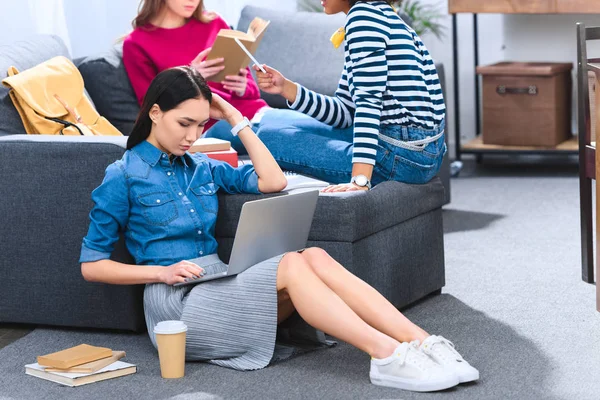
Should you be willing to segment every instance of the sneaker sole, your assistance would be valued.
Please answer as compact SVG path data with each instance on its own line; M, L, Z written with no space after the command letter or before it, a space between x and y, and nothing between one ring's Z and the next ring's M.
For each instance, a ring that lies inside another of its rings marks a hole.
M474 381L479 380L479 371L475 371L470 373L460 375L459 378L459 383L466 383Z
M455 386L459 384L459 378L455 376L450 376L445 379L441 379L433 381L418 381L411 379L405 379L396 377L384 376L379 374L371 373L370 378L372 384L380 386L391 387L406 390L417 392L428 392L444 390Z

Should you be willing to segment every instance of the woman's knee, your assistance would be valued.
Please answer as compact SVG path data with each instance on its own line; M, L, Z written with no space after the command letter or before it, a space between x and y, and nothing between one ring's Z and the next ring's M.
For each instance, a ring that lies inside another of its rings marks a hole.
M331 257L324 249L316 247L312 247L304 250L301 254L308 262L312 268L323 268L332 265L330 261L334 260Z
M294 252L285 254L281 261L278 268L278 288L286 288L288 282L296 280L300 276L305 275L311 272L311 268L306 259L301 254Z

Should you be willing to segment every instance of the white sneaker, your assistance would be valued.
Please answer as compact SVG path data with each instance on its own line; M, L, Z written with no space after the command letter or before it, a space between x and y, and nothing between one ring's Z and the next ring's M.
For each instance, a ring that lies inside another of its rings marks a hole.
M458 376L460 383L474 381L479 379L479 371L468 363L456 350L454 344L441 336L436 336L432 335L423 341L420 347L423 352L429 356L436 362L448 370L453 372Z
M403 343L396 349L392 355L384 359L371 359L370 378L371 382L376 385L390 387L419 392L425 392L443 390L456 386L459 382L458 378L455 374L439 365L421 351L419 347L419 341L414 341L410 343Z

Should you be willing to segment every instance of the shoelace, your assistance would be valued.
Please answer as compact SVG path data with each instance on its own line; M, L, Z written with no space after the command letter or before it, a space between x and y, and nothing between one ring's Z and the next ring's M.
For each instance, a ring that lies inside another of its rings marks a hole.
M421 351L420 346L419 348L420 342L417 340L409 343L403 343L400 355L402 357L401 362L403 364L405 363L410 353L410 359L411 363L421 370L424 371L437 366L436 362Z
M445 338L438 336L433 337L434 340L423 346L423 352L426 354L430 354L435 353L439 357L445 360L458 360L462 361L462 357L455 349L455 345L451 342Z

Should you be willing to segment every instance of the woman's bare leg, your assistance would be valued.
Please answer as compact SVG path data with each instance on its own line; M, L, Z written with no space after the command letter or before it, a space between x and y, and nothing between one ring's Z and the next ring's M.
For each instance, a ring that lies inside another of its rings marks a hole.
M417 339L422 341L430 335L409 320L378 292L369 285L349 272L326 252L319 248L308 248L301 254L308 262L317 276L334 292L362 319L377 330L402 342L411 341Z
M278 294L278 316L277 323L279 324L284 321L292 315L295 309L287 291L284 289L278 291L277 296Z
M375 358L384 358L390 356L400 343L396 340L378 331L365 322L337 295L317 276L307 261L300 253L288 253L281 261L278 269L277 280L277 291L285 289L289 295L294 307L305 321L313 327L338 338L364 351Z

